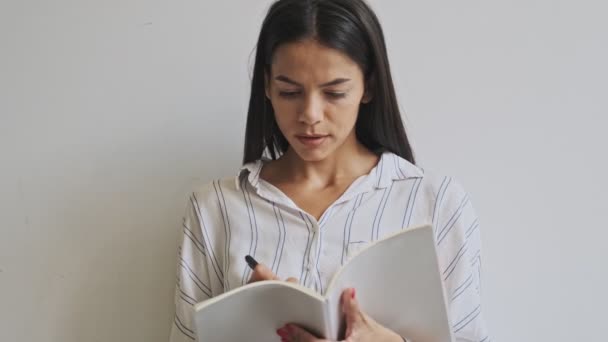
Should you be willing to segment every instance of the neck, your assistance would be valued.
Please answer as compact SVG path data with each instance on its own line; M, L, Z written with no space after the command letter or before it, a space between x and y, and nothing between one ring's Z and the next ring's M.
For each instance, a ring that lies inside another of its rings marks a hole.
M369 173L378 162L379 157L369 150L355 139L353 143L345 144L331 155L320 161L306 161L299 157L292 149L288 149L282 158L283 164L284 177L291 182L305 182L316 188L322 189L328 187L341 184L345 182L350 183L355 179L362 175Z

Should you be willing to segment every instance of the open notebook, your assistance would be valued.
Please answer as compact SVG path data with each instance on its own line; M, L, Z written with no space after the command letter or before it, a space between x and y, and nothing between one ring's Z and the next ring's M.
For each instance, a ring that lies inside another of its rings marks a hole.
M324 296L306 287L281 281L262 281L240 287L195 305L195 328L200 342L232 341L277 341L276 330L287 323L296 323L321 337L337 340L343 337L345 326L339 303L342 290L354 286L357 291L357 298L363 311L380 323L407 338L417 342L441 342L452 341L452 337L445 295L438 265L432 226L426 225L403 230L370 244L362 249L341 267L332 279Z

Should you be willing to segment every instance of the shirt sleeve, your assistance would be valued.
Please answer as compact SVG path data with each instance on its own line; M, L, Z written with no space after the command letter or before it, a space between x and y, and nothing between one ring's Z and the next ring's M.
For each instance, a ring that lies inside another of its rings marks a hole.
M446 178L437 193L433 216L433 223L436 235L437 250L448 303L449 313L455 340L459 342L488 342L490 339L488 335L484 320L481 299L481 243L479 221L469 196L459 184L450 178Z
M193 309L195 304L213 297L207 263L207 251L196 198L192 193L183 218L181 230L177 262L177 282L174 295L175 309L175 314L169 338L169 342L188 342L197 341L193 318Z

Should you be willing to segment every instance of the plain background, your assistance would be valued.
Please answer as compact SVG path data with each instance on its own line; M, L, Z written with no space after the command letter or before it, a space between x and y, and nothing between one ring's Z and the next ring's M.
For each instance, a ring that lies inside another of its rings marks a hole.
M0 336L1 342L166 341L172 321L178 234L188 192L193 186L218 177L233 176L240 166L253 48L268 1L117 0L95 1L1 0L0 5ZM421 1L371 0L385 29L397 91L419 162L425 168L456 177L471 194L482 221L483 255L483 296L486 318L495 341L605 341L608 277L607 218L607 155L608 5L600 0Z

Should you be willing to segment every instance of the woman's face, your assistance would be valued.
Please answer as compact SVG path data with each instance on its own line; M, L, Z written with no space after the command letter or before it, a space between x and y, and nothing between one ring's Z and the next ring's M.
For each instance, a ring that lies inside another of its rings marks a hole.
M363 73L357 64L347 56L336 50L324 46L313 40L306 40L300 42L285 44L275 50L270 74L266 79L266 95L271 100L278 126L294 152L304 161L320 161L337 152L342 148L356 145L355 126L360 104L370 101L368 96L364 96L365 90Z

